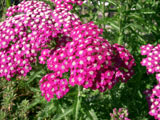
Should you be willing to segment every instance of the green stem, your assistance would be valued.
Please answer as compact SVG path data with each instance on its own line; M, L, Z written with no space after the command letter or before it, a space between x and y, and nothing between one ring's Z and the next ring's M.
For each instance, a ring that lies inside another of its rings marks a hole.
M91 6L90 0L88 0L87 8L88 6L89 8L89 12L88 10L89 16L88 18L87 16L87 22L91 21L90 20L90 17L91 13L90 15L91 11L89 6Z
M103 20L105 21L105 8L106 10L105 3L107 1L104 0L103 3L102 10L103 8L103 14L102 12L103 16ZM103 29L105 29L105 24L103 24Z
M121 10L122 6L120 3L119 7L119 11L118 9L120 15L119 16L119 31L118 44L122 45L120 44L122 44L123 35L122 26L122 22L123 16L122 18L123 15Z
M78 85L77 91L76 102L74 109L75 109L75 120L78 120L79 116L77 115L79 115L79 111L81 106L81 86Z
M6 6L8 9L11 5L11 0L6 0Z

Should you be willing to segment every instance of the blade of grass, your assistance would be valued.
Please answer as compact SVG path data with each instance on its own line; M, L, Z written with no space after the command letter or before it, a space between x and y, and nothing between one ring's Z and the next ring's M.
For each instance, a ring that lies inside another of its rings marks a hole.
M11 5L11 0L6 0L6 6L8 9Z
M73 107L71 107L71 108L64 111L62 115L59 116L55 119L53 120L61 120L61 119L66 117L68 115L73 112Z
M81 107L81 100L80 93L81 95L81 90L80 86L78 86L77 91L76 101L74 105L74 120L78 120L80 107Z

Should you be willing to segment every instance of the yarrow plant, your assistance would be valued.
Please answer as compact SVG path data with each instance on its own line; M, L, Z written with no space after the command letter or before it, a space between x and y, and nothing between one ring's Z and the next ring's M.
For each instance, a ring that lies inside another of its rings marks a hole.
M0 77L1 81L0 88L0 119L45 119L49 120L66 119L82 120L95 119L109 119L109 111L114 108L121 108L115 110L111 115L112 119L152 119L160 119L159 104L159 89L160 81L159 51L160 21L159 10L160 2L155 0L145 1L141 1L105 0L25 0L0 0L1 7L0 10L0 25ZM149 113L144 100L144 96L141 92L147 88L145 92L149 108ZM141 55L147 56L141 61L142 67L138 62L140 57L139 52L141 45ZM123 114L126 109L129 109L130 114L128 118L128 114ZM145 74L142 65L147 67L147 75ZM155 82L159 83L151 89ZM155 76L156 80L150 77ZM134 75L133 66L136 74ZM136 66L134 60L138 63ZM127 84L122 83L127 81ZM133 78L129 80L132 76Z
M71 32L72 40L71 42L67 42L65 46L56 48L56 49L48 60L47 63L48 69L55 72L51 74L53 78L45 76L40 82L40 87L42 92L42 96L43 94L47 100L50 100L53 96L54 92L49 91L50 88L53 83L60 79L63 81L63 74L68 73L70 74L69 79L67 82L67 85L76 86L74 85L79 85L84 87L85 88L90 88L94 90L98 89L102 92L104 92L107 88L110 89L118 82L120 81L125 82L129 79L130 79L133 74L133 72L132 67L135 65L133 57L130 54L125 48L117 44L112 45L106 40L99 36L102 32L102 30L97 27L97 26L92 23L94 22L89 22L91 23L84 24L77 27ZM66 91L64 95L62 90L61 92L61 88L60 86L57 90L57 86L53 86L53 89L60 93L61 93L62 98L68 91L68 87L63 90L67 90Z
M113 110L113 113L110 113L111 119L112 120L132 120L128 118L128 114L129 116L128 111L128 110L124 108L119 108L118 111L115 107Z
M1 39L0 50L1 58L0 69L1 73L0 76L5 78L9 80L16 75L21 75L26 76L28 72L32 69L31 64L37 61L36 57L40 51L41 55L38 57L41 64L45 64L47 60L47 66L49 70L53 71L53 73L49 73L40 80L40 88L43 94L48 101L56 94L58 99L62 97L69 91L69 85L73 86L78 85L95 90L97 89L103 92L107 89L111 89L116 83L120 81L125 82L130 79L133 74L132 68L135 64L132 56L124 47L117 44L112 45L106 40L99 36L102 34L103 30L98 28L99 27L92 22L82 24L80 20L76 15L71 13L63 7L57 5L62 4L61 1L53 1L56 3L56 7L54 10L50 9L48 5L43 2L35 1L22 1L19 5L8 8L6 15L9 17L5 21L1 23L0 28ZM81 5L83 1L64 1L64 3L75 3ZM68 80L63 78L63 74L68 73L70 74ZM55 40L56 46L53 48L52 44Z
M0 55L2 56L0 59L0 77L4 77L9 81L12 77L19 76L26 76L27 74L32 68L33 63L40 62L38 63L46 65L50 71L39 81L40 88L42 96L44 96L47 101L49 101L56 96L59 100L61 98L69 92L70 88L74 87L75 85L83 87L85 89L99 90L100 92L104 92L108 89L111 89L116 83L121 82L127 82L131 78L134 73L133 68L135 65L134 59L127 49L125 49L122 45L116 44L111 44L105 39L101 36L104 31L92 22L84 24L81 22L78 16L70 12L72 8L71 4L76 4L80 5L84 2L80 0L57 0L53 1L56 5L54 11L48 5L43 2L37 1L24 1L17 5L9 8L6 13L8 17L5 21L0 23ZM124 118L123 114L121 117Z

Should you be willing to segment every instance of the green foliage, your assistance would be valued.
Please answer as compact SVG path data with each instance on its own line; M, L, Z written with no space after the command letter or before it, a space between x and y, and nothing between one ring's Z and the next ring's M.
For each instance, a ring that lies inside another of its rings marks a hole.
M8 9L11 5L11 0L6 0L6 6Z
M0 3L0 18L1 18L5 9L5 5L4 7L5 3L5 0L1 0Z
M153 118L148 115L148 105L143 92L145 89L149 89L153 87L156 83L154 75L147 75L145 68L140 65L142 58L140 55L140 46L148 43L155 44L160 43L160 1L154 0L99 0L101 1L93 0L88 0L84 5L80 6L74 6L73 12L77 14L84 23L90 21L94 21L100 27L104 29L104 33L102 36L110 41L110 43L118 43L123 45L133 54L136 61L135 74L132 79L125 83L120 83L115 86L112 90L107 90L104 94L97 91L87 90L80 87L76 87L71 89L69 93L63 98L59 100L55 98L48 103L41 95L39 87L39 80L48 72L46 67L36 64L31 72L26 76L28 77L15 78L11 81L7 81L1 78L0 91L0 120L17 120L21 119L28 120L97 120L110 119L109 113L111 113L113 108L118 108L123 107L128 109L129 113L129 117L133 120L149 120ZM4 5L4 1L2 0L0 2L0 17L2 16L2 12L5 12L6 7ZM52 5L52 8L54 8L51 2L47 1L48 4ZM63 76L68 79L68 75L67 74ZM105 6L106 2L110 3ZM8 2L7 6L11 5Z

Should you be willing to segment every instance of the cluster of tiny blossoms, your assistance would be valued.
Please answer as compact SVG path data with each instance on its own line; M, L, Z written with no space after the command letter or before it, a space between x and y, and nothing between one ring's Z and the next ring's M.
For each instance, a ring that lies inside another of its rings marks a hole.
M146 55L147 57L142 60L141 63L142 66L146 66L147 70L147 73L150 74L156 73L156 78L159 83L160 83L160 44L159 44L156 46L150 45L152 44L149 44L141 46L141 55Z
M160 120L160 84L156 85L152 90L147 90L146 89L145 94L148 96L146 97L149 105L149 114L155 118L156 120Z
M146 98L148 102L150 111L149 112L149 113L152 117L153 115L155 119L160 120L160 106L159 108L160 104L160 44L159 44L156 46L149 44L141 46L141 55L145 55L148 56L141 61L142 66L146 66L147 70L147 73L150 74L156 73L156 78L158 82L158 86L157 84L152 90L146 90L145 93L147 95Z
M51 0L52 2L56 4L56 8L65 8L69 10L71 10L73 7L72 3L73 4L82 5L83 4L83 0Z
M12 16L17 14L20 13L27 14L27 13L31 15L32 14L33 14L32 16L36 18L32 20L32 25L36 26L37 22L39 25L39 26L41 29L48 25L49 26L54 26L55 28L54 27L53 31L56 30L56 32L51 33L55 36L52 37L56 37L56 33L58 32L63 34L69 36L70 31L76 26L81 24L81 22L77 15L74 14L69 12L66 8L60 7L53 10L50 9L49 5L48 5L41 1L24 1L22 2L16 6L11 6L13 7L8 8L6 15L8 16ZM25 22L29 23L26 21L25 21ZM26 20L28 20L27 18ZM49 32L51 32L50 30Z
M135 65L133 57L130 54L125 48L117 44L112 45L106 40L98 35L102 34L102 30L97 27L98 26L92 23L94 22L90 22L86 24L84 24L74 28L72 32L71 31L72 41L67 42L64 47L61 46L57 48L56 49L48 60L47 62L47 66L49 70L53 71L55 72L51 74L56 78L56 81L60 79L64 80L63 79L63 74L68 73L70 74L69 79L66 84L73 86L78 85L85 87L83 88L90 88L94 90L98 89L99 91L104 92L107 88L110 89L120 80L125 83L128 79L130 79L133 73L132 67ZM48 78L44 77L40 82L40 86L42 93L48 101L52 98L53 98L53 92L49 91L48 90L50 85L54 80L49 77ZM67 86L67 89L62 89L68 91L63 94L64 91L59 90L57 91L60 95L62 97L69 91ZM52 86L53 88L57 86Z
M50 49L44 49L41 51L41 55L39 57L39 63L42 64L46 64L46 60L50 57L51 51Z
M20 3L20 4L12 6L7 9L6 15L9 17L15 15L17 15L19 13L26 13L33 12L35 9L35 11L39 9L39 13L40 12L44 13L42 12L45 11L50 10L50 9L49 5L48 5L41 1L25 1L25 0Z
M63 8L58 8L54 10L50 9L48 5L43 2L39 1L24 1L19 4L19 5L11 7L8 9L6 14L8 17L6 20L0 23L0 73L0 77L4 77L8 80L9 80L16 75L25 76L26 76L28 72L32 69L31 64L35 62L36 61L36 57L38 52L49 47L50 46L50 42L60 34L67 35L65 36L70 36L70 33L73 28L81 23L79 19L76 15L70 13L70 12ZM41 52L43 57L40 57L40 63L44 63L43 58L45 53L49 51L45 50ZM49 54L46 54L44 59L47 59L48 55Z
M110 113L111 119L112 120L130 120L128 117L128 110L124 108L119 108L118 111L115 107L113 110L113 113Z
M46 75L40 80L40 83L44 83L43 84L41 87L42 96L45 96L46 100L49 101L50 101L50 99L54 97L55 94L59 100L61 98L69 91L68 83L67 79L61 79L57 77L56 77L54 73L51 73ZM47 90L47 94L46 92Z
M82 24L80 20L77 15L74 14L69 12L67 9L63 8L57 8L53 11L52 16L53 18L51 19L54 19L56 23L56 27L59 29L59 33L63 35L64 36L70 37L72 35L70 35L72 30L77 26L81 25Z

